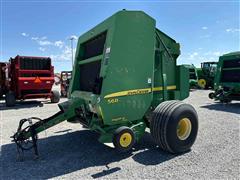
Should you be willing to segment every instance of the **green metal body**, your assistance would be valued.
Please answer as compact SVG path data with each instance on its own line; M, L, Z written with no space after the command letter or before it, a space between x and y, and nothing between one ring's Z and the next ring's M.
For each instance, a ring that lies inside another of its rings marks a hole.
M216 74L217 68L217 66L218 62L205 62L201 63L201 68L197 68L198 79L201 80L199 79L204 79L206 82L206 86L205 86L206 88L211 87L213 90L214 86L214 79Z
M180 45L174 40L156 28L156 24L155 20L143 12L139 11L127 11L123 10L118 12L79 37L77 47L72 77L68 96L69 100L59 105L62 113L51 118L36 129L37 133L64 120L71 122L78 121L86 126L90 129L100 133L99 141L103 143L112 142L113 133L118 127L125 126L130 127L134 132L138 141L143 134L148 124L151 113L161 102L174 99L182 100L188 97L189 93L189 76L188 69L183 66L176 66L176 60L180 53Z
M188 64L184 64L184 65L189 71L189 87L192 88L197 88L198 86L198 79L197 68L192 64L193 65Z
M236 52L234 52L226 54L222 56L220 56L218 64L217 69L216 75L214 81L214 90L215 90L213 98L216 100L219 100L224 102L228 102L232 100L240 100L240 51Z

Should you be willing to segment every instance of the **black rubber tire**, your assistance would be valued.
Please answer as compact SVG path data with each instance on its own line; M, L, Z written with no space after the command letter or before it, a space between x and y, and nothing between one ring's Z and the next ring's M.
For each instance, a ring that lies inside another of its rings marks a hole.
M6 93L5 98L5 102L7 107L11 107L15 105L16 101L14 92L10 91Z
M58 103L60 99L60 93L57 91L54 90L50 93L52 93L52 95L50 99L51 99L51 103Z
M113 139L114 140L112 140L115 147L117 151L122 152L120 153L125 153L131 151L133 146L134 146L136 140L134 132L129 127L123 126L119 128L114 132ZM132 140L130 144L126 147L121 146L120 142L120 138L122 134L125 134L123 133L127 133L131 134L132 138Z
M150 131L153 138L156 143L159 147L165 151L172 153L182 153L190 150L191 147L194 143L197 136L198 128L198 118L197 114L195 110L191 105L184 103L180 101L174 101L166 101L157 106L158 107L154 110L152 118L150 122ZM179 121L183 118L187 118L190 120L191 124L191 130L189 136L184 140L180 140L177 135L177 128Z
M211 94L210 92L208 96L209 98L210 99L214 99L215 95L212 91Z

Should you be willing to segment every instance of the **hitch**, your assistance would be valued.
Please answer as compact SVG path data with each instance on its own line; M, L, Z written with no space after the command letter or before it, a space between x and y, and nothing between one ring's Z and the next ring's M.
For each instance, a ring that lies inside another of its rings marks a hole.
M19 125L17 131L11 138L13 138L13 142L15 142L17 146L18 157L21 161L23 159L24 151L28 151L29 150L34 149L34 157L36 160L39 156L37 145L37 143L38 137L34 127L33 120L36 120L41 123L42 119L35 117L30 117L32 118L24 119L20 120ZM28 123L27 125L25 124Z
M19 125L17 131L11 138L13 138L13 142L15 142L17 146L17 150L19 159L23 161L24 152L33 149L34 151L34 157L36 160L39 156L37 144L38 136L37 134L61 122L67 119L66 115L63 111L59 111L59 112L48 118L42 120L42 119L35 117L27 118L20 120ZM37 121L34 124L33 121Z

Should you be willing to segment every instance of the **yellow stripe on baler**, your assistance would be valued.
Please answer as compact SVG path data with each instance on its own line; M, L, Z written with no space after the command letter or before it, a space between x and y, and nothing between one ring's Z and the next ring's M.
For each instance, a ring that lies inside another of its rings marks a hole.
M158 91L162 91L163 89L163 87L161 86L159 87L150 88L138 89L130 90L122 91L106 95L104 98L110 98L124 96L129 96L134 95L145 94L149 93L153 91L153 92ZM175 90L176 88L176 86L174 85L170 86L167 86L167 90Z

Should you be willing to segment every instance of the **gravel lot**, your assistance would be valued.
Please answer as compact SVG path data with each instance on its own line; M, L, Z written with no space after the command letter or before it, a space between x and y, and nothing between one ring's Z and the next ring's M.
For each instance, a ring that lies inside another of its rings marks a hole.
M25 153L25 162L16 162L16 147L11 141L10 137L15 131L18 125L19 120L26 117L36 116L41 118L45 118L57 112L58 108L56 104L51 104L46 101L42 102L38 101L31 101L19 103L13 108L8 108L4 107L4 102L0 100L0 135L1 139L0 172L0 178L5 179L44 179L48 178L63 179L83 179L98 178L111 179L115 178L126 179L153 179L157 178L166 179L239 179L240 171L240 149L239 144L240 136L239 132L240 114L240 102L234 101L230 104L221 104L208 99L208 95L209 91L198 90L192 92L189 98L185 100L196 108L199 116L199 131L197 139L190 152L177 156L166 153L157 148L154 144L148 132L142 139L136 146L132 154L120 154L111 148L101 144L97 140L97 134L82 128L81 125L64 122L41 133L38 142L40 155L40 159L34 161L32 151ZM60 101L65 101L65 98Z

